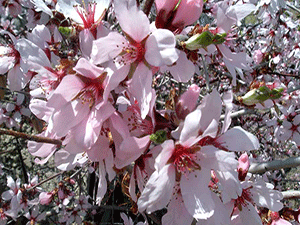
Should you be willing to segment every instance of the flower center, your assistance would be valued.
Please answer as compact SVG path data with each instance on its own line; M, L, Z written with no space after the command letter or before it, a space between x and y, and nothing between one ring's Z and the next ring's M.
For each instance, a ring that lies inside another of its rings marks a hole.
M95 24L94 17L95 15L96 3L89 3L87 8L83 0L83 5L77 5L73 7L75 7L78 14L81 18L83 22L84 28L89 29Z
M80 75L78 75L81 79L86 85L73 99L73 100L79 98L81 99L83 104L88 103L89 103L89 107L91 108L94 106L95 102L102 98L104 91L103 83L106 77L107 72L105 72L95 79L91 79Z
M196 162L197 156L196 158L195 152L200 149L196 147L196 148L185 147L179 144L178 144L174 146L176 147L175 148L170 159L170 160L175 166L178 172L185 174L185 173L190 172L196 170L200 170L201 168L201 166Z
M124 65L131 64L135 62L139 63L143 61L144 60L145 50L145 49L142 43L135 43L133 44L128 44L128 45L123 47L121 52L117 58L115 58L115 62L119 63L120 65Z
M151 120L148 120L148 118L144 119L141 118L140 110L137 104L128 107L126 112L123 113L124 119L127 120L127 124L130 132L131 134L138 137L142 135L152 134L153 130L153 126Z
M249 203L252 203L253 205L252 195L250 191L250 189L253 187L248 187L250 188L243 189L241 196L240 195L237 199L233 200L235 201L234 206L236 208L237 208L241 211L242 211L242 207L246 207Z

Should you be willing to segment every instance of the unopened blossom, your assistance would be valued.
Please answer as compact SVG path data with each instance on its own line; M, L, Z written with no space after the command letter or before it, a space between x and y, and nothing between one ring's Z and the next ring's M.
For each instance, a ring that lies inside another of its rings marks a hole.
M239 158L238 160L239 164L238 166L239 180L243 181L245 178L248 172L249 167L250 165L249 158L247 153L243 153Z
M176 105L176 113L179 118L184 119L186 115L195 109L200 92L200 88L195 84L192 84L187 91L182 94L177 104Z
M43 205L49 205L53 199L54 197L53 193L49 192L41 192L39 195L39 203Z
M155 24L157 28L163 28L168 29L174 32L180 33L185 26L193 24L200 16L202 12L203 4L203 0L179 0L173 1L175 0L156 0L155 2L157 13Z

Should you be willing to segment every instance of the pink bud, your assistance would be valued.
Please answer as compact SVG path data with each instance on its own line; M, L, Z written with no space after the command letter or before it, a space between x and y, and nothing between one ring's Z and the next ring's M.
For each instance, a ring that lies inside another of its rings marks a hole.
M197 104L198 96L199 98L200 89L196 84L192 84L186 92L182 94L176 106L176 111L178 118L183 119L184 119L187 114L194 110Z
M239 158L238 160L239 164L238 166L239 180L243 181L245 178L247 174L250 164L249 159L247 153L243 153Z
M168 29L174 32L180 33L183 28L188 25L192 24L198 20L202 12L203 6L203 0L176 0L178 1L170 0L155 0L157 12L156 25L157 28L163 28Z
M199 18L202 12L203 6L203 1L201 0L182 0L179 5L177 9L177 11L174 21L173 19L173 24L179 24L183 23L184 25L185 26L190 25L197 21Z
M53 198L53 197L52 193L48 192L41 192L39 196L39 200L40 204L45 205L49 205Z

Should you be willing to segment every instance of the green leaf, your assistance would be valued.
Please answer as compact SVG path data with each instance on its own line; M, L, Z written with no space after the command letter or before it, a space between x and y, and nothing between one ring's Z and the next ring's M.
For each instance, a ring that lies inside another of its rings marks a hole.
M167 138L167 132L164 130L159 130L154 133L150 135L150 140L156 144L162 144Z

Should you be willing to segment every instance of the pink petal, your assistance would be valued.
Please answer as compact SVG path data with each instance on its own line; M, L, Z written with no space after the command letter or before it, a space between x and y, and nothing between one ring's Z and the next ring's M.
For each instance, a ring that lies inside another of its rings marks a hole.
M146 116L149 112L150 108L150 102L151 102L154 95L154 92L152 88L152 72L145 64L141 63L137 66L137 67L135 72L132 78L132 80L129 86L129 90L136 99L138 101L141 112L141 116L144 120Z
M99 179L97 193L96 200L96 204L100 205L103 198L107 190L107 189L106 172L104 164L104 162L100 162L99 165Z
M172 140L166 140L164 143L159 146L157 146L156 145L155 150L158 150L159 148L160 154L156 157L155 161L155 165L154 165L156 170L159 171L166 165L172 154L175 148L174 141Z
M78 124L84 119L88 116L90 109L88 104L82 104L81 100L75 100L67 104L65 104L61 109L54 113L52 117L53 125L52 130L58 137L62 137L66 135L70 129Z
M222 146L226 148L231 151L247 151L254 150L259 148L259 142L257 138L252 134L246 131L240 127L234 127L223 134L219 137L217 138L217 142Z
M174 79L180 82L188 82L194 74L195 72L195 66L191 61L187 59L186 54L182 51L180 51L179 57L177 61L176 61L174 65L166 67L163 68L165 68L170 71L170 72Z
M163 208L167 205L170 200L172 195L175 182L175 169L172 164L168 164L162 168L159 172L157 171L154 172L149 179L145 187L145 188L137 202L138 206L140 212L147 211L145 212L150 213Z
M89 58L91 54L92 50L92 49L94 38L92 34L89 29L83 29L79 34L79 39L80 49L84 57Z
M120 0L116 3L119 3L114 5L115 9L116 16L123 31L128 35L134 40L137 42L141 42L150 32L150 24L149 20L145 14L140 10L138 9L136 5L136 1L132 0Z
M176 194L171 200L168 206L168 212L163 216L162 220L162 224L167 224L172 225L170 224L177 225L188 224L192 224L193 218L188 212L184 205L182 197L180 194Z
M95 79L101 75L104 71L104 69L100 67L96 66L90 62L86 59L84 58L80 58L75 67L73 68L74 70L75 71L84 76L91 79Z
M196 219L206 219L212 216L214 212L215 205L212 198L212 193L208 186L211 177L210 170L201 167L201 171L197 170L191 173L187 176L181 176L180 186L183 199L188 212Z
M123 141L120 147L119 151L116 152L116 157L115 161L117 169L118 168L122 168L128 165L133 162L140 157L142 153L146 150L150 141L149 135L146 136L141 138L133 137L129 137Z
M116 32L110 32L106 37L100 38L94 41L93 40L93 44L91 56L91 62L95 64L101 64L108 61L112 60L122 52L122 48L129 42L122 35Z
M48 99L47 106L50 107L60 110L65 104L69 104L73 99L85 86L85 85L81 80L80 78L74 75L66 75L62 80L60 84Z
M22 72L20 66L18 65L16 66L14 66L8 73L8 77L7 79L9 88L13 91L19 91L24 88L29 81L30 79L30 77Z
M157 29L149 36L146 42L145 49L146 47L145 57L146 61L151 65L157 67L165 65L171 65L178 60L180 51L175 48L176 42L174 34L170 31L165 29Z

